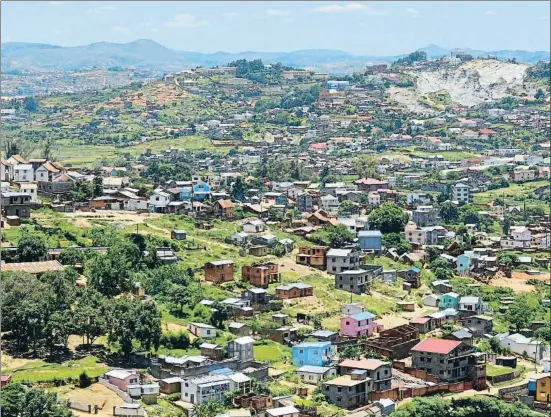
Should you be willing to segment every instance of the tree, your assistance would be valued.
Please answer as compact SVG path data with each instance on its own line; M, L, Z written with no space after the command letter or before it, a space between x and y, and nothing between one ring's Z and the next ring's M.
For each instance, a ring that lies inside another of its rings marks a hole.
M389 233L382 236L382 243L384 247L388 248L392 248L396 249L396 252L400 255L411 252L412 248L411 244L406 240L402 236L400 233Z
M36 233L32 233L27 227L21 227L21 235L18 242L18 254L20 262L31 262L38 261L46 257L48 252L46 242L43 236Z
M64 265L71 265L73 266L79 264L83 264L85 260L86 256L84 251L77 248L64 248L60 253L60 262Z
M358 346L348 346L343 349L339 354L340 358L345 359L351 359L358 360L361 358L362 354L362 349Z
M539 88L536 93L535 96L536 99L539 100L545 98L545 92L540 88Z
M28 156L34 149L30 142L19 136L11 132L9 132L4 129L0 133L0 142L1 146L0 148L6 158L8 158L14 155L18 154L24 157Z
M521 329L528 327L535 317L537 312L538 308L537 304L534 304L527 296L521 296L516 299L514 303L509 306L505 315L506 320L510 323L515 326L517 332L520 332Z
M2 388L2 395L0 398L0 408L4 417L73 417L72 413L65 402L61 401L54 392L47 392L41 389L29 388L19 383L11 383Z
M449 280L453 278L454 276L453 270L449 267L445 268L439 267L433 271L436 279L439 280Z
M445 223L451 224L456 223L459 219L459 211L456 205L449 201L442 203L439 212L440 216Z
M350 243L354 241L354 234L347 229L344 225L330 225L322 228L322 229L315 232L310 236L310 240L318 243L322 245L328 245L333 248L341 248Z
M338 214L341 216L347 216L360 213L359 212L359 205L351 201L346 200L341 203L338 210Z
M233 198L239 201L244 201L245 193L245 188L243 180L239 175L234 183L231 190L231 194Z
M460 215L460 219L463 224L474 224L479 225L480 221L479 209L475 205L471 204L466 204L461 206L459 210Z
M34 112L37 111L38 107L38 102L34 97L26 96L23 101L23 105L24 109L30 112Z
M213 398L209 398L208 400L194 407L192 414L192 417L214 417L219 414L223 412L225 408L223 403Z
M505 217L503 220L502 225L504 235L508 235L509 234L512 223L510 218L509 217Z
M517 255L513 253L505 252L501 252L498 256L497 261L502 264L504 264L510 267L518 263L519 259Z
M86 344L93 344L96 339L106 333L107 329L107 325L105 315L104 298L100 293L92 288L86 287L79 295L76 301L74 316L74 321L76 328L76 333L84 338Z
M408 215L399 207L393 203L383 203L383 204L371 212L368 217L368 221L371 227L381 231L381 233L398 233L403 232L404 228L408 221Z
M53 313L48 319L46 331L50 335L52 344L61 343L67 349L69 336L75 333L76 329L74 318L74 313L70 310L65 310L60 312L58 311Z

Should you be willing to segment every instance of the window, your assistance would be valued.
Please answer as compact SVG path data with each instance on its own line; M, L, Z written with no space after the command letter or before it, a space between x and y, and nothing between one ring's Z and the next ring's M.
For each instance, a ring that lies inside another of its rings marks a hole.
M350 322L348 321L346 321L346 325L350 325Z
M318 350L314 350L313 352L315 356L316 355L318 354Z
M211 334L210 330L207 330L207 335L210 335Z
M441 369L439 372L440 375L443 375L444 373L443 369L442 371Z
M425 358L423 357L421 357L419 358L421 362L424 362L425 360Z
M431 368L427 368L426 371L427 373L432 374L432 369Z

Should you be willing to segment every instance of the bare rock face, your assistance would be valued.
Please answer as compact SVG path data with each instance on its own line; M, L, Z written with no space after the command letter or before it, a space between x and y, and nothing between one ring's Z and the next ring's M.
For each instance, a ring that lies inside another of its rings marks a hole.
M413 111L419 111L418 105L414 105L415 97L420 97L424 94L445 90L449 93L451 99L461 105L468 107L480 104L489 99L500 99L509 95L516 95L524 90L523 83L529 65L525 64L511 63L488 59L483 60L475 60L464 63L456 67L442 67L436 70L418 71L412 71L408 73L415 81L415 87L407 88L395 88L389 91L391 97L405 105Z

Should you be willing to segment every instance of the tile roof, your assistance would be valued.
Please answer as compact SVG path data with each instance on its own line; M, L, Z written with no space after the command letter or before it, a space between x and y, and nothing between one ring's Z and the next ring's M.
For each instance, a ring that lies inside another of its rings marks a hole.
M344 367L365 370L375 370L381 366L386 365L390 365L389 363L379 360L375 359L371 359L355 360L347 359L338 364L340 367Z
M428 338L423 340L412 348L412 351L432 353L443 354L448 354L462 343L459 341L441 339Z

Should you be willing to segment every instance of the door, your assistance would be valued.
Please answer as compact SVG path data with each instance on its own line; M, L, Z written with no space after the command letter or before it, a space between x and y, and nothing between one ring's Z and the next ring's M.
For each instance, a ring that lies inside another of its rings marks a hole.
M194 403L194 394L190 394L190 402L193 403Z

